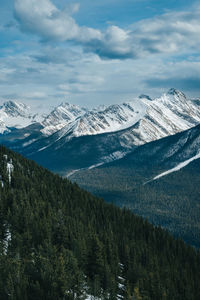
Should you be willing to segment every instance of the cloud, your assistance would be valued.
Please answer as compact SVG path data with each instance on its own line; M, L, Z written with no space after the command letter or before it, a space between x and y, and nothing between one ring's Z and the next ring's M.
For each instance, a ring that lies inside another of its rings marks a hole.
M69 15L69 9L61 10L57 9L55 5L49 0L40 0L40 2L37 0L15 0L15 16L19 23L22 31L29 32L38 35L45 41L67 41L71 40L78 41L86 41L89 39L98 38L101 34L99 31L91 28L83 27L79 27L76 23L74 19ZM73 8L71 12L74 12L78 9L76 4Z
M70 14L75 13L79 8L78 3L69 9L60 10L49 0L40 0L39 5L37 0L15 0L15 16L20 25L21 30L35 34L41 37L43 41L71 41L82 46L84 50L96 53L102 58L115 59L122 59L144 57L150 54L171 54L180 52L183 53L189 50L199 51L200 47L200 8L198 7L187 12L173 12L164 14L160 16L149 19L143 20L131 25L127 30L114 26L109 26L106 31L102 32L99 30L78 25L75 20Z
M66 83L58 85L58 90L62 91L60 92L74 93L72 94L78 93L82 94L94 91L97 91L100 85L101 86L104 82L104 78L93 74L86 74L80 75L82 74L74 74Z
M192 10L187 12L173 12L162 15L151 19L143 20L132 26L132 30L131 35L134 39L137 46L140 51L145 54L146 53L183 53L189 50L193 49L194 51L198 51L200 47L200 9L196 7L196 10Z
M83 26L79 26L68 12L74 13L78 9L78 5L74 5L73 8L63 10L59 10L50 0L41 0L39 4L37 0L15 0L15 17L19 24L22 31L29 33L35 34L42 38L43 41L72 41L76 44L82 45L86 51L93 52L104 58L127 58L133 56L133 50L131 47L128 32L116 26L111 26L103 33L99 30Z
M48 0L43 0L39 2L36 0L15 0L15 16L20 24L22 30L26 32L30 32L36 34L40 36L46 40L60 40L62 41L72 39L76 37L78 33L78 27L73 18L67 15L64 11L60 11Z
M145 81L148 86L158 88L158 87L167 88L167 89L173 87L181 90L192 91L196 91L200 92L200 76L199 78L193 77L189 77L189 76L186 78L179 78L173 77L160 79L155 77L156 78L152 78Z
M10 94L14 94L13 98L20 101L37 102L41 101L46 106L58 104L64 100L81 105L95 106L101 103L107 104L133 100L134 98L143 93L152 97L159 96L171 87L175 87L192 96L199 96L200 90L198 86L200 87L200 57L193 57L173 63L162 59L157 56L152 56L145 59L141 58L134 60L102 60L96 55L89 53L82 53L80 49L75 51L70 49L45 47L41 44L39 49L26 51L18 54L13 53L1 60L0 61L0 97ZM42 57L48 54L48 62L44 62L34 57ZM50 57L50 53L55 54L57 56ZM60 57L59 62L56 57Z
M161 89L168 89L172 87L179 89L185 92L189 92L194 95L198 95L200 91L200 57L190 57L184 60L173 62L161 63L161 70L157 66L157 71L154 70L151 74L148 74L148 77L144 78L143 82L147 88L151 88L156 90Z
M69 97L69 101L81 104L86 103L92 106L96 103L113 103L130 100L142 93L155 97L172 86L191 94L199 96L200 76L200 59L199 55L200 33L199 25L200 21L200 12L198 8L185 12L173 12L135 23L126 28L108 25L107 29L101 30L80 26L75 20L75 13L79 5L62 10L58 8L49 0L34 1L30 0L15 0L15 15L18 21L18 27L29 35L18 34L17 39L10 49L10 43L5 50L4 58L0 60L0 95L7 95L8 91L17 95L19 100L21 96L33 101L41 95L41 99L48 104L63 101L63 97ZM30 33L39 36L30 40ZM14 34L9 32L12 39ZM60 3L58 0L53 3Z
M122 29L116 26L112 26L108 27L104 34L103 34L101 39L91 40L84 44L86 51L90 51L95 53L99 55L99 56L103 58L114 59L121 59L132 58L136 56L136 53L134 53L134 49L131 45L131 41L130 39L129 32Z

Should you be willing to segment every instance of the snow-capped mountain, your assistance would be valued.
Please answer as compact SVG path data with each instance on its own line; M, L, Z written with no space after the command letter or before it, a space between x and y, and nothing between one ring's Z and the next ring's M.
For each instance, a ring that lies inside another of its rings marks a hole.
M65 174L79 168L90 168L91 166L98 165L117 159L124 156L136 147L164 137L169 136L196 126L200 123L200 107L197 101L187 99L183 93L174 89L170 89L169 91L158 98L152 100L149 96L143 95L132 101L118 105L104 106L94 109L86 109L67 103L63 103L54 109L52 112L39 122L15 131L0 137L0 141L9 147L33 159L51 169ZM29 119L30 124L34 119Z
M186 97L183 93L179 91L174 89L170 89L167 93L158 98L151 101L147 100L147 98L141 98L141 100L146 106L146 113L133 128L132 133L134 137L134 145L141 145L161 138L167 136L186 130L200 123L200 108L195 103L188 99Z
M177 134L160 139L135 148L132 152L123 157L111 162L106 163L102 166L97 165L92 168L88 168L77 170L68 174L70 178L80 184L89 191L97 193L102 189L106 195L110 187L112 187L114 192L118 188L116 183L120 182L122 190L119 194L119 198L126 199L127 196L130 197L129 192L135 187L147 185L153 182L157 182L161 179L175 173L174 176L181 170L183 172L195 166L196 171L199 179L200 151L200 124L192 128ZM184 184L186 189L188 182L183 182L179 184ZM128 190L122 187L130 185ZM99 178L103 179L99 182ZM123 197L120 195L122 191ZM199 181L198 183L197 189L199 186Z
M1 134L10 132L12 128L22 128L27 126L31 124L32 123L37 122L37 116L36 114L32 114L29 106L25 105L25 104L14 101L6 101L8 102L4 102L2 106L0 106L0 132Z
M134 124L144 116L146 110L146 106L141 102L137 101L132 102L123 103L120 105L111 105L107 107L103 105L96 108L90 110L74 105L67 103L62 103L51 112L41 123L44 127L41 131L45 136L49 136L54 133L62 129L62 137L64 133L73 132L73 136L79 137L80 136L100 134L102 133L118 131L131 126Z
M174 89L173 88L159 98L152 100L149 96L143 95L131 102L123 103L119 105L114 105L86 111L77 107L69 112L69 103L67 107L67 110L60 106L53 111L42 124L46 127L41 131L47 135L49 135L61 129L60 136L69 135L69 131L71 133L71 137L78 137L88 135L93 135L111 132L115 132L133 127L131 131L128 131L129 139L135 145L140 145L188 129L196 125L200 122L200 111L199 107L195 102L188 99L186 97L183 93ZM126 135L123 134L123 140Z
M62 103L51 112L41 123L44 128L40 131L46 136L48 136L63 128L65 126L76 119L77 118L85 113L87 109L81 108L80 107L66 102L67 103Z
M197 125L200 121L200 111L198 101L187 99L183 93L174 89L172 89L160 97L153 100L148 95L142 95L132 101L116 105L104 106L94 109L87 109L68 103L62 103L58 106L54 108L50 114L43 118L30 113L30 108L24 104L11 101L5 102L0 108L0 121L5 123L4 127L15 127L20 128L25 127L33 122L39 121L42 127L41 131L45 136L49 136L62 129L61 136L70 132L72 137L76 137L88 135L93 135L118 131L135 126L132 130L132 134L134 137L134 144L139 145L182 131ZM1 128L1 134L5 131Z
M95 109L91 111L86 112L85 114L78 118L72 123L65 127L68 133L71 126L73 129L73 136L79 136L100 134L102 133L113 132L121 130L127 128L131 126L137 122L145 115L146 109L145 105L141 102L137 101L123 103L120 105L113 105L106 107L99 111Z
M177 171L185 167L191 163L196 160L200 160L200 124L196 126L180 133L157 140L135 148L133 151L117 161L112 162L107 164L98 171L98 175L110 169L108 168L115 168L121 170L125 169L133 175L138 168L143 169L143 176L139 178L142 180L146 179L140 183L145 184L147 177L149 182L155 180L172 173ZM124 176L119 174L115 176ZM84 174L84 170L80 172ZM85 177L87 182L87 175L86 177ZM140 171L140 176L142 174ZM76 175L73 177L76 178Z

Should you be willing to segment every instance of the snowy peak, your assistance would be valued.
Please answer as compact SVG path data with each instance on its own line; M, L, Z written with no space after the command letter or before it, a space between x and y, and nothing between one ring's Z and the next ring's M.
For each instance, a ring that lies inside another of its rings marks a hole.
M16 117L20 116L21 117L27 117L29 113L29 109L31 109L26 105L22 103L18 103L14 101L6 101L8 102L4 102L2 106L0 106L0 110L5 112L8 116Z
M156 98L152 100L153 103L158 105L161 104L166 105L164 106L171 107L175 106L178 108L186 106L188 106L188 104L187 103L191 101L186 98L185 94L173 88L168 91L168 92L163 94L160 98ZM144 97L142 100L146 100ZM148 104L147 100L145 103Z
M159 98L150 101L144 98L140 99L146 106L147 108L145 116L141 118L132 131L133 141L134 145L141 145L145 143L153 141L188 129L200 123L200 107L194 103L196 102L187 99L183 93L175 89L171 89L166 93Z
M62 103L51 111L52 112L44 117L35 117L29 113L29 109L26 105L12 101L5 102L0 108L0 127L1 133L7 132L13 128L20 128L25 127L38 120L40 126L38 135L46 138L50 137L51 144L62 138L66 138L66 142L69 142L71 138L89 135L96 135L106 133L115 133L121 137L121 146L126 150L136 146L144 144L188 129L195 126L200 123L200 105L196 101L187 99L183 93L173 88L159 98L152 99L146 95L142 95L138 98L132 101L108 106L102 106L89 110L70 103ZM37 141L34 136L30 141L26 141L24 145L29 145L33 140L37 148ZM44 145L40 145L40 149L44 149ZM53 137L50 136L56 133Z
M145 99L151 101L152 101L152 98L150 96L143 94L142 93L139 97L139 99Z
M11 131L11 128L22 128L27 126L37 121L37 114L32 114L30 111L30 107L22 103L14 101L8 101L3 103L0 107L0 133L2 134L7 133Z
M171 95L182 98L186 98L185 94L178 90L174 88L172 88L168 90L167 95Z
M42 129L42 133L46 135L50 135L61 129L68 124L84 113L86 109L83 109L78 106L72 104L65 102L67 103L62 103L57 107L46 117L42 123L44 127L44 129Z
M70 127L73 132L72 136L77 136L75 137L86 135L92 135L110 132L118 131L127 128L131 126L140 120L145 114L146 110L146 106L142 103L138 101L133 101L135 102L130 102L124 103L120 105L113 105L106 107L102 110L99 111L95 109L90 111L88 111L75 120L75 122L69 124L65 128L67 134L70 130Z
M185 94L180 91L177 90L173 88L171 89L165 94L160 98L163 99L163 97L168 105L170 102L174 104L181 105L183 104L184 105L189 101L186 97Z
M54 111L56 111L61 114L63 114L64 118L68 116L70 118L74 117L78 117L84 110L85 112L85 109L83 109L76 105L68 103L69 102L65 102L61 103L57 108L56 107Z

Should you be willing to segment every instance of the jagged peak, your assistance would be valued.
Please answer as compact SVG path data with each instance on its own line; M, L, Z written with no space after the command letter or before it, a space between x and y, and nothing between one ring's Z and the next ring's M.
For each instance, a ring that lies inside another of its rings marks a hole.
M71 103L67 101L64 101L60 103L57 107L78 107L79 109L79 106Z
M10 108L22 108L27 109L29 108L26 104L12 100L7 100L9 101L5 101L1 107Z
M181 97L179 96L186 98L185 94L182 92L174 88L170 88L167 93L167 95L171 95Z
M6 113L11 116L22 116L22 117L26 116L29 112L30 107L23 103L12 100L7 100L9 101L4 102L2 106L0 106L0 110L1 109Z
M148 95L142 94L137 98L142 99L146 99L150 101L152 101L152 98Z

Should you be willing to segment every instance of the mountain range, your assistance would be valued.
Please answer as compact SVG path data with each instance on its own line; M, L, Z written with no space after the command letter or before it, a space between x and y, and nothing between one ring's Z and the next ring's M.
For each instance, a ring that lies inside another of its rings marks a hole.
M91 168L123 157L137 147L146 143L166 137L188 129L197 125L200 121L200 108L198 99L187 99L183 93L175 89L171 89L160 97L152 100L149 96L142 95L132 101L107 107L103 106L92 109L83 108L67 103L63 103L54 109L50 114L42 115L35 113L29 114L30 109L23 104L9 101L3 104L0 109L1 130L0 142L13 149L34 160L55 172L59 173L64 176L68 176L81 168ZM4 110L7 106L11 107L11 110ZM5 112L8 117L1 117Z
M199 192L200 176L198 171L200 162L200 99L187 99L183 93L175 89L171 89L159 98L152 99L148 96L143 95L132 101L107 107L103 106L89 110L67 103L62 103L47 115L41 115L32 111L26 105L13 102L4 103L0 109L0 116L2 116L2 126L0 138L1 143L31 159L56 173L75 181L83 187L93 193L104 198L108 202L112 202L121 206L125 206L154 223L168 229L177 237L181 237L187 242L200 248L200 220ZM5 114L10 117L5 119Z

